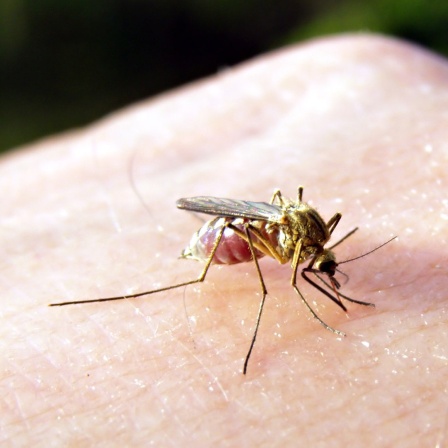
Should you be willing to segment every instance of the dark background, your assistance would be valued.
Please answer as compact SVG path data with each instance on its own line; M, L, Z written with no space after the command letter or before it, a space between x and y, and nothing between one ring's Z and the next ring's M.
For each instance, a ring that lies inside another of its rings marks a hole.
M230 66L272 49L312 37L349 31L379 32L404 38L444 54L448 54L448 1L440 0L176 0L0 0L0 152L42 136L85 124L125 105L185 83L214 73L223 67Z

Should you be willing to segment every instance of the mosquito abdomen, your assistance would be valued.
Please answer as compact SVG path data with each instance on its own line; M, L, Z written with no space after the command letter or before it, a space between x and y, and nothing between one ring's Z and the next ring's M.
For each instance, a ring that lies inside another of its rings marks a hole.
M234 264L251 261L252 257L249 244L235 233L233 229L225 226L231 224L243 233L245 232L244 225L245 220L241 219L225 218L216 218L205 223L192 237L189 244L182 252L181 257L184 258L194 259L205 262L208 260L221 230L225 227L223 234L212 261L213 264ZM260 251L255 248L255 253L258 259L265 255ZM256 236L252 235L252 241L257 241Z

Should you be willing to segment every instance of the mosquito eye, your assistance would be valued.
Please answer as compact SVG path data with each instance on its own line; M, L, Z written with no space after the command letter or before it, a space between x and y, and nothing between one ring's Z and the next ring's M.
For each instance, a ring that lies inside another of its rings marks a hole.
M331 276L334 276L335 274L336 269L337 265L333 260L328 260L330 261L325 261L321 263L320 262L319 269L320 271L326 273Z

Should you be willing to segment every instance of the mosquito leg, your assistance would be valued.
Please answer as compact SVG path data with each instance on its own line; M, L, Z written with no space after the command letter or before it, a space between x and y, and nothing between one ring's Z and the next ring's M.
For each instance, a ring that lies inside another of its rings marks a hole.
M344 298L344 299L353 303L365 306L367 306L375 308L376 305L375 304L371 302L367 302L354 299L351 298L340 293L339 294L340 296Z
M358 230L358 227L357 227L352 230L330 247L329 246L328 250L331 250L340 244L352 235Z
M250 234L250 227L246 225L245 231L251 254L255 264L262 292L262 298L257 315L255 328L250 347L246 356L243 369L243 374L246 374L249 360L255 343L258 331L263 310L265 301L267 294L267 290L264 281L255 252L251 235Z
M340 213L337 213L328 221L327 226L328 229L330 234L331 235L334 230L339 222L342 216Z
M282 256L277 253L275 247L270 242L256 227L250 226L251 234L255 236L257 240L252 239L253 247L261 252L265 255L277 260L281 265L290 260L287 258L282 258ZM249 242L246 233L242 231L237 227L230 223L227 227L231 229L243 240Z
M212 250L202 271L198 278L193 280L157 289L134 294L125 295L105 298L93 299L55 303L49 304L49 306L62 306L69 305L90 303L112 301L134 298L170 290L197 283L203 282L217 250L222 238L224 231L228 226L223 226L219 231L213 246Z
M345 337L345 333L335 329L326 324L316 313L309 304L304 297L297 286L297 271L303 244L301 240L296 247L293 258L293 265L292 263L293 272L291 280L291 284L295 291L299 296L313 317L319 321L323 327L332 332ZM338 303L331 295L324 290L319 285L315 285L314 282L311 282L314 285L322 292L328 296L334 301ZM304 277L306 281L310 282L308 278L303 273L304 269L302 272L302 277ZM314 260L311 260L310 265L311 266ZM343 304L340 305L344 308Z
M273 204L274 204L276 199L277 199L280 205L283 205L284 203L283 197L281 192L278 188L277 190L275 190L272 197L271 198L270 203Z
M338 287L338 284L332 285L327 284L324 280L319 277L318 278L323 282L331 289L335 292L335 296L334 296L317 284L312 280L306 276L307 271L315 274L315 269L305 268L302 271L301 275L306 281L325 295L336 304L345 312L347 312L346 308L339 298L339 293L334 290Z
M291 285L296 285L297 273L298 266L300 261L301 251L302 253L303 244L302 240L300 240L296 247L293 255L292 266L292 272ZM311 261L310 265L314 264L314 257Z
M275 204L274 203L277 198L280 205L284 205L285 202L282 195L280 190L278 189L274 191L274 192L270 202L271 204ZM301 202L302 202L303 191L303 187L301 186L299 187L298 188L298 201Z
M351 298L339 292L338 291L338 295L343 298L350 302L365 306L375 307L374 303L357 300ZM311 270L307 269L307 272L313 272L319 280L323 283L329 288L331 289L331 285L330 285L320 276L321 272L316 270Z
M330 326L323 321L316 313L311 307L305 299L296 285L292 285L297 293L301 298L303 302L315 319L317 319L323 327L332 332L341 336L345 336L345 333Z

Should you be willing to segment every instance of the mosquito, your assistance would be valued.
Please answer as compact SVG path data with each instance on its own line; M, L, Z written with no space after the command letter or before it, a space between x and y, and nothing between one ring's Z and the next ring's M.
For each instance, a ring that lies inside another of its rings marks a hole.
M266 297L268 293L258 261L262 257L267 256L277 260L281 265L291 261L292 273L290 284L314 318L326 329L340 336L346 336L343 332L328 325L319 317L302 294L297 285L298 266L308 260L308 265L300 271L302 278L346 312L348 311L341 298L350 302L374 308L374 304L353 299L339 292L341 285L335 277L338 265L363 257L375 251L395 238L358 257L337 263L333 249L353 234L358 228L352 230L337 242L328 248L324 248L341 218L341 214L337 213L326 223L316 209L303 201L303 187L299 187L296 201L283 196L280 190L275 190L269 203L229 199L205 196L179 199L176 204L179 209L202 213L215 216L215 218L205 223L192 237L188 245L181 253L181 258L192 259L206 263L198 278L169 286L139 293L113 297L53 303L48 306L60 306L111 301L135 298L203 282L212 264L228 265L254 261L262 294L252 338L243 366L243 374L247 374L247 368L257 337ZM311 275L320 281L319 285Z

